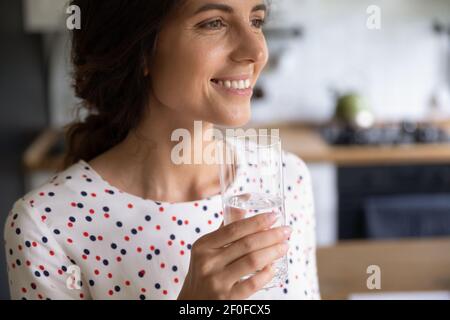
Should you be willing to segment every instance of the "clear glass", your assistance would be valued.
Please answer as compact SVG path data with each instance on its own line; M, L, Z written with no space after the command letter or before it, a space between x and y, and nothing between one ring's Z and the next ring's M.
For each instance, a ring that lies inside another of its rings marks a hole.
M220 171L221 193L223 205L224 225L260 214L268 212L276 212L279 216L277 221L272 228L286 225L284 194L281 139L277 136L261 135L247 136L228 137L220 142ZM267 289L277 287L286 282L288 270L287 256L284 257L274 262L275 275L271 282L263 288ZM252 274L241 279L241 281L249 278Z

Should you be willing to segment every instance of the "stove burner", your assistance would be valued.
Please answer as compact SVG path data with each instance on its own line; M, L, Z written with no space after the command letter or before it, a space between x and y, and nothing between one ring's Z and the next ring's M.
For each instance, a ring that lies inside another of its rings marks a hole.
M433 124L427 123L403 122L400 123L373 127L366 129L355 128L351 126L334 124L321 128L320 132L326 141L332 145L394 145L417 144L444 143L450 142L450 135L443 129Z

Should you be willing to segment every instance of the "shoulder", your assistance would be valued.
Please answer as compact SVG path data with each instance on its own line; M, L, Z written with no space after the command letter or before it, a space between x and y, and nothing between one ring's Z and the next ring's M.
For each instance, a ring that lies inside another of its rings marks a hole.
M71 204L71 199L76 199L79 194L78 187L82 174L83 176L81 163L77 163L66 169L55 174L49 178L47 182L25 194L14 203L7 217L4 231L5 239L12 231L16 234L20 234L23 230L30 231L29 228L35 227L38 228L44 228L55 219L61 219L66 214L67 210L63 210Z

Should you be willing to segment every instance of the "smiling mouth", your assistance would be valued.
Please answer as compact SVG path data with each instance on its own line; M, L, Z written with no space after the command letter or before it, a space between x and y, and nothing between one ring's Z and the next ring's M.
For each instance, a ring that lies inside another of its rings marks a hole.
M211 79L211 83L212 82L217 85L226 89L239 90L246 90L251 89L251 83L250 79L240 80L227 80Z

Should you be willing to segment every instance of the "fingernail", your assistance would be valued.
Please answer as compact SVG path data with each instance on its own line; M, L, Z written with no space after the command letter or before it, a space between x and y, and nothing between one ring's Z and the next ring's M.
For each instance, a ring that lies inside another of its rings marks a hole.
M284 227L283 232L286 237L290 236L292 232L292 228L288 226L289 227Z
M278 214L273 212L271 212L268 216L269 221L271 222L275 222L277 220Z

